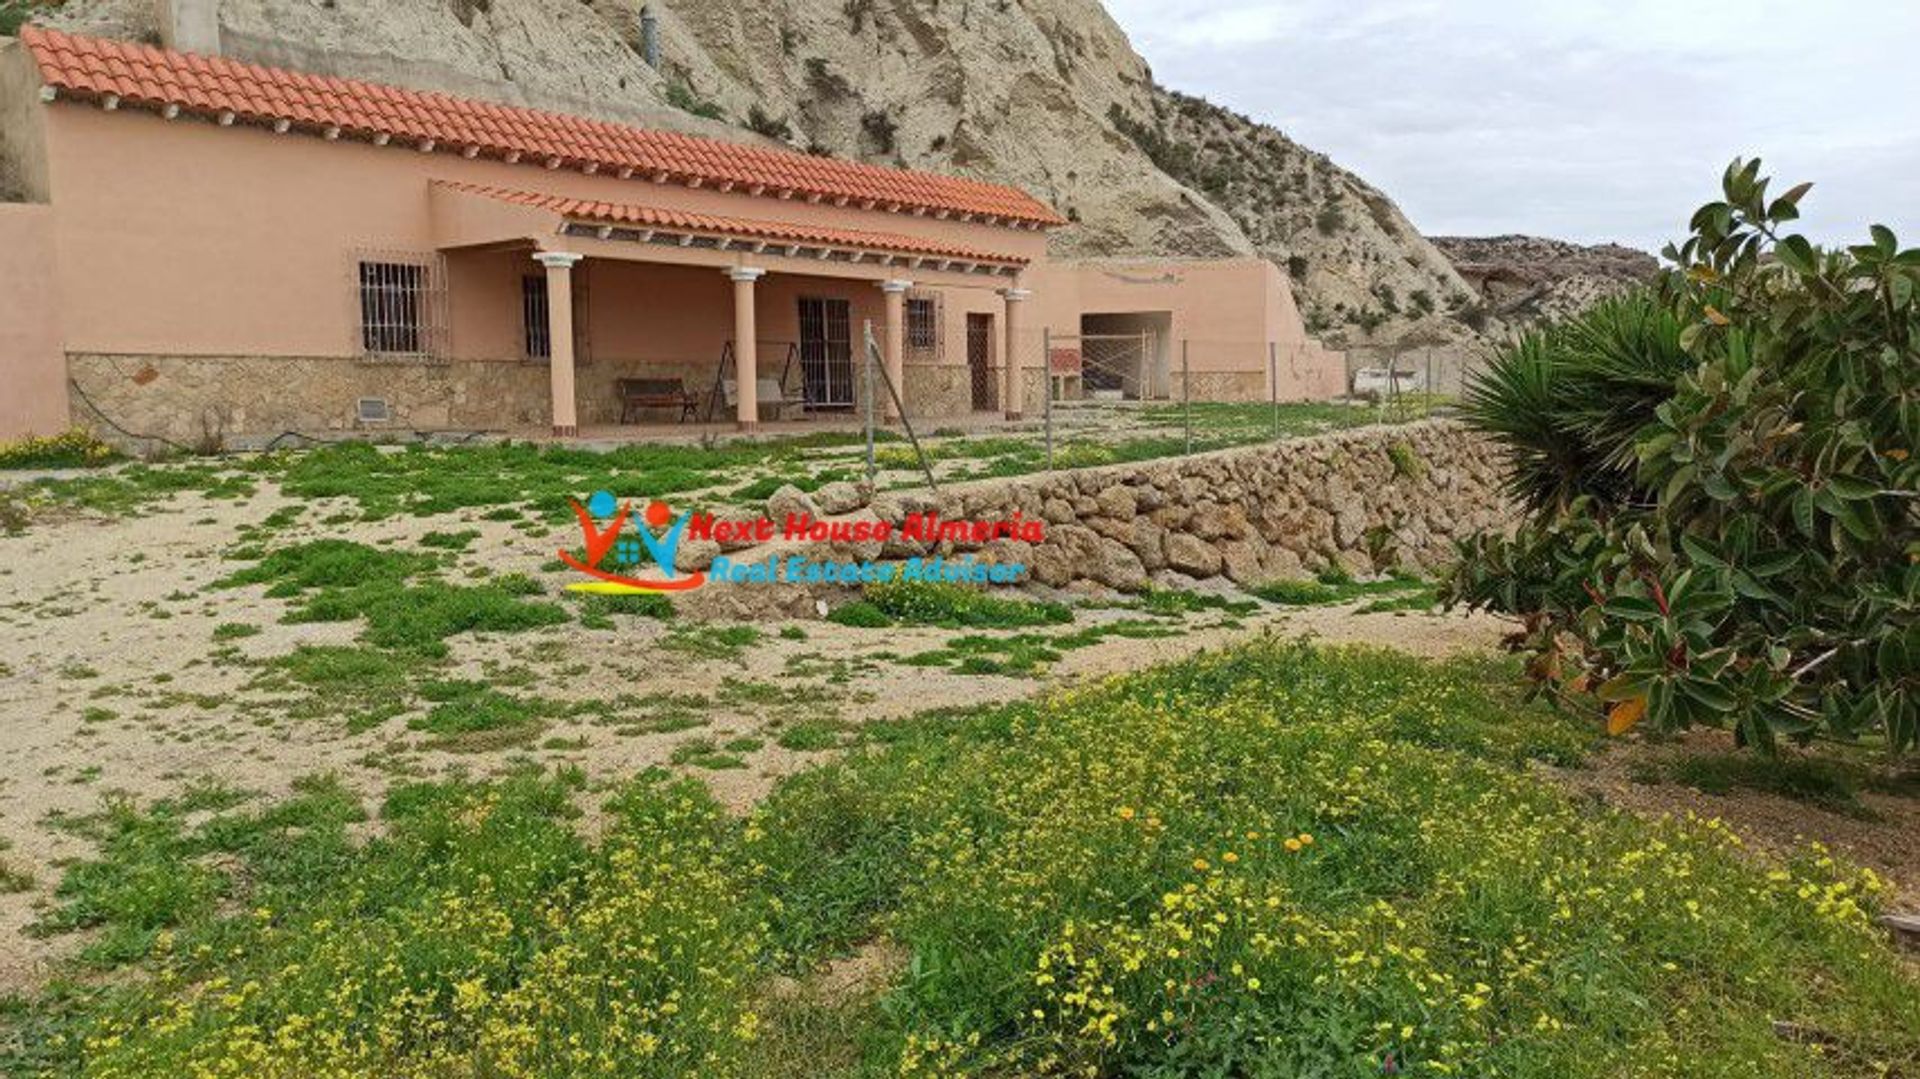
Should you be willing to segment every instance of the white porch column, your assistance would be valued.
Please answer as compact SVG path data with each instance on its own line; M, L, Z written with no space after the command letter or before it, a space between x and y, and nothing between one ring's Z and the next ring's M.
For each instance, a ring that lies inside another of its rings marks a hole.
M904 317L904 294L914 285L910 280L893 279L881 282L885 305L885 326L883 359L887 375L900 399L904 402L905 390L903 379L905 338ZM900 420L900 409L896 406L892 395L882 394L886 421Z
M538 252L532 257L545 267L546 275L552 433L556 437L575 437L578 433L577 407L575 388L575 362L571 270L584 256L565 252Z
M1000 291L1005 303L1003 353L1002 357L1003 375L1002 403L1006 420L1022 419L1024 382L1020 365L1019 345L1020 321L1025 301L1031 297L1031 290L1019 287L1010 287ZM1043 367L1051 361L1046 357L1042 357Z
M755 310L755 282L765 273L765 269L741 267L725 271L734 285L734 352L736 363L736 416L738 429L751 432L758 428L756 315Z

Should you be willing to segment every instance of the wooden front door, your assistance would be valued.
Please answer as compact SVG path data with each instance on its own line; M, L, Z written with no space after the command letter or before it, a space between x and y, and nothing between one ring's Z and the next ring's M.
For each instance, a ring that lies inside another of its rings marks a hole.
M988 313L968 313L967 318L967 355L971 381L971 408L976 411L992 411L995 407L996 396L991 359L994 316Z

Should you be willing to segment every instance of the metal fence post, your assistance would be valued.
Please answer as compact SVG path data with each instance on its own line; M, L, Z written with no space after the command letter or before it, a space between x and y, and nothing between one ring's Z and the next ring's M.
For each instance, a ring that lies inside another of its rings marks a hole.
M1182 386L1183 424L1185 428L1185 452L1190 456L1193 451L1193 433L1191 409L1189 346L1188 339L1182 338Z
M866 474L869 487L873 486L877 473L875 443L875 408L873 351L872 347L863 347L864 371L864 414ZM863 321L863 337L865 345L871 346L873 340L872 323L870 319Z
M1051 326L1043 327L1043 354L1042 359L1043 381L1043 405L1045 452L1046 470L1051 471L1054 466L1053 394L1053 383L1051 353Z
M1269 341L1270 392L1270 402L1274 439L1279 441L1281 430L1281 422L1279 404L1278 381L1277 342Z
M1432 418L1436 390L1434 380L1433 350L1432 346L1427 346L1426 354L1425 417Z

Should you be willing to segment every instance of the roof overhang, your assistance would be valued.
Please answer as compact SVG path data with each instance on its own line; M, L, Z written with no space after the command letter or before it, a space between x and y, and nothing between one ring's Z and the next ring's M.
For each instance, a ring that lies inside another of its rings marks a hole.
M788 221L749 219L678 211L661 207L582 200L550 193L500 189L451 181L433 181L430 196L434 244L441 249L489 247L526 242L543 249L568 249L611 259L730 267L748 260L787 272L870 279L911 276L954 284L990 285L1016 277L1030 262L1026 257L971 249L928 238L896 233L841 229Z

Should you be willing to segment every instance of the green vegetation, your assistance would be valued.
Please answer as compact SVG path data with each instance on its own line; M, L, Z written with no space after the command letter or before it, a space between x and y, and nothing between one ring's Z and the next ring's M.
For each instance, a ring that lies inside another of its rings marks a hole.
M1523 340L1502 354L1470 390L1467 416L1507 446L1514 490L1533 514L1516 536L1478 536L1465 543L1449 599L1523 617L1540 688L1561 699L1597 698L1616 734L1644 721L1664 731L1703 723L1733 727L1740 744L1771 750L1779 739L1876 737L1894 753L1920 746L1920 521L1914 496L1920 477L1920 249L1901 250L1892 231L1875 224L1867 244L1826 252L1786 230L1810 184L1771 198L1757 160L1728 167L1722 198L1694 214L1690 239L1665 253L1677 266L1657 292L1617 301Z
M124 801L64 825L97 843L97 853L69 867L42 932L90 931L83 962L118 975L74 978L0 1011L0 1070L12 1074L423 1074L729 1076L906 1074L1345 1074L1819 1076L1907 1073L1920 1058L1919 985L1872 926L1879 882L1817 854L1758 867L1716 823L1649 822L1598 809L1540 781L1533 763L1576 764L1592 737L1549 711L1516 703L1504 665L1427 665L1389 653L1264 642L1034 702L869 725L865 750L787 778L747 820L731 820L699 785L650 773L612 791L591 839L573 822L584 795L577 771L395 786L372 839L348 838L360 802L325 779L274 807L249 810L219 789L142 809ZM807 990L809 970L856 947L879 956L874 986L823 1000ZM754 740L686 743L685 763L719 767L758 746ZM795 994L769 988L780 973L802 978Z
M1638 764L1636 777L1648 782L1669 781L1719 796L1747 790L1789 799L1862 820L1879 820L1879 816L1859 796L1868 792L1920 797L1920 773L1891 771L1841 757L1783 754L1772 757L1738 753L1683 753Z
M670 651L680 652L699 659L726 660L738 659L747 648L759 642L763 635L757 627L746 625L697 624L676 626L660 641L660 647Z
M616 626L611 616L618 614L657 619L673 618L674 608L670 597L656 593L599 594L587 593L579 597L579 622L586 629L612 629Z
M1251 590L1253 594L1267 601L1285 606L1316 606L1345 604L1371 598L1371 602L1360 608L1364 612L1429 609L1437 603L1433 587L1416 576L1397 572L1362 582L1338 569L1326 571L1310 580L1276 580L1258 586Z
M477 530L468 529L450 532L432 531L423 534L418 541L421 546L442 550L455 551L465 551L480 534Z
M31 437L10 441L0 441L0 469L96 467L119 460L123 455L84 429L76 427L55 436ZM9 18L18 19L24 12L8 0L0 0L0 37L10 34L7 24Z
M505 575L483 585L453 585L434 580L412 581L414 576L439 565L439 557L374 548L348 540L322 539L278 549L218 583L225 587L267 583L267 596L300 600L284 618L292 623L365 620L364 641L382 648L406 650L429 658L447 655L446 638L460 633L485 631L512 632L560 623L570 619L559 605L523 598L541 587L525 576Z
M671 762L709 770L724 770L745 768L746 764L742 751L718 745L710 738L693 738L676 745L670 755Z
M863 587L862 598L839 607L829 615L829 620L849 626L882 627L896 624L953 628L1016 628L1073 622L1073 610L1064 604L1012 598L957 584L942 582L895 581L871 583Z

